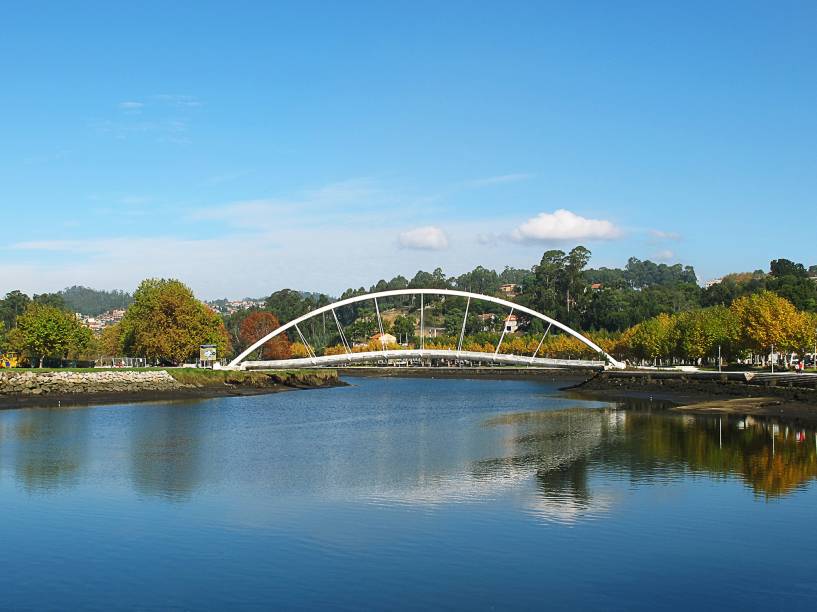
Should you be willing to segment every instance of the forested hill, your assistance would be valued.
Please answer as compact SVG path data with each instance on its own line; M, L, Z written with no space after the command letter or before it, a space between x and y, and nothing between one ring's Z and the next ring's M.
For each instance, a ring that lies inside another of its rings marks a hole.
M113 291L97 290L81 286L72 286L61 291L57 294L62 298L67 308L73 312L77 312L89 316L95 316L114 309L124 309L132 303L132 295L123 291Z

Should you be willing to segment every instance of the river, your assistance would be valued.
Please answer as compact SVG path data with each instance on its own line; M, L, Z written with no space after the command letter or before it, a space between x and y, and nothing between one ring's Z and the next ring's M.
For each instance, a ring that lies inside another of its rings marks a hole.
M817 548L817 432L771 421L679 415L650 400L617 404L568 396L549 383L513 380L350 378L351 387L186 402L0 411L0 609L519 609L658 610L710 609L811 610L817 605L814 553Z

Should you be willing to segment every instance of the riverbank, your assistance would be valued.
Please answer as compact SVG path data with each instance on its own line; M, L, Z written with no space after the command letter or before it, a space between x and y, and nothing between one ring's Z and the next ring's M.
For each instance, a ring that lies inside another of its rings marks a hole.
M290 370L242 372L218 370L173 368L167 369L117 370L60 370L48 371L26 370L0 370L0 410L30 406L63 406L188 399L201 399L215 397L265 394L300 389L309 389L344 385L335 370Z
M757 416L773 416L812 424L817 423L817 376L808 374L727 372L629 371L611 371L603 371L585 381L567 389L578 396L618 400L635 399L651 399L671 402L674 406L671 410L694 414L735 414Z

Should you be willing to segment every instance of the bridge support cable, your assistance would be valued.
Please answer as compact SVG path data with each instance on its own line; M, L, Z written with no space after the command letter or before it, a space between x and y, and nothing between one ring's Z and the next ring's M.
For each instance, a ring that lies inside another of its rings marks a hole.
M375 296L374 301L378 323L378 325L380 336L380 342L382 350L386 350L385 340L383 339L384 333L384 329L377 299Z
M338 318L334 309L332 309L332 313L338 330L339 336L344 347L344 349L347 354L351 354L352 351Z
M424 294L420 294L421 299L420 318L420 323L421 349L425 348L424 320Z
M467 318L471 300L470 296L467 299L466 307L462 325L461 333L459 338L457 351L458 358L462 348L466 326Z
M552 326L550 322L544 334L532 356L530 362L531 364L535 361L536 357L544 342L544 341L548 334Z
M512 307L508 316L503 323L503 330L498 343L494 354L496 355L498 354L508 328L507 322L513 314L514 310Z
M309 356L313 360L313 364L317 356L316 355L312 348L306 340L305 337L297 324L294 327L299 335L301 340L305 347Z

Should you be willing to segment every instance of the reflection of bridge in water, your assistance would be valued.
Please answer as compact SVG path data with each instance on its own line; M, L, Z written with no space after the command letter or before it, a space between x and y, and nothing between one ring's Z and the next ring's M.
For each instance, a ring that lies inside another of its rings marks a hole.
M521 305L500 298L458 290L440 289L400 289L355 296L318 308L279 327L250 346L233 360L227 367L233 369L257 369L334 366L363 363L388 365L397 362L461 363L486 363L506 365L558 368L570 367L595 368L615 367L622 368L621 364L586 336L566 325L546 315ZM419 348L393 351L384 345L382 350L354 352L337 315L337 309L362 302L373 301L380 335L385 331L378 300L401 296L420 296ZM470 351L462 350L471 301L483 301L509 308L509 316L518 313L543 321L547 326L537 348L532 355L519 355L500 352L508 330L505 324L494 352ZM466 298L464 315L456 349L445 350L426 348L425 319L426 309L424 299L427 295ZM308 342L300 327L305 321L330 313L335 322L344 353L335 355L318 355ZM554 329L573 337L599 356L599 360L577 359L552 359L538 356L549 333ZM249 356L279 335L293 329L307 350L308 357L282 360L246 361Z

